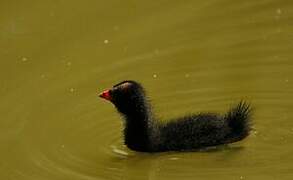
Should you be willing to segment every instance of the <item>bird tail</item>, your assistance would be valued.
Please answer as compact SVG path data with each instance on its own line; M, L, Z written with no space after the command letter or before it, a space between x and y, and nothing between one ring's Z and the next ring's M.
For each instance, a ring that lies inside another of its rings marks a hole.
M228 112L225 116L226 121L228 122L228 126L229 126L231 130L229 134L227 136L227 143L230 143L242 140L243 139L248 136L252 128L251 127L251 105L243 101L242 101L239 103Z

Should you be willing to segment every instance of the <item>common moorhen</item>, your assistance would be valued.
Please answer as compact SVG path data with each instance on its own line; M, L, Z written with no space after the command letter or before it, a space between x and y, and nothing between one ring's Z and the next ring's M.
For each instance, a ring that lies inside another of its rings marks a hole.
M242 101L223 115L212 113L200 113L173 119L164 123L157 121L153 114L149 103L142 85L134 81L124 81L114 85L111 89L103 91L99 96L113 103L117 109L122 115L125 120L124 135L125 143L130 149L143 152L183 151L188 151L211 146L232 143L243 139L248 136L251 129L250 117L251 113L251 109L249 104L243 101Z

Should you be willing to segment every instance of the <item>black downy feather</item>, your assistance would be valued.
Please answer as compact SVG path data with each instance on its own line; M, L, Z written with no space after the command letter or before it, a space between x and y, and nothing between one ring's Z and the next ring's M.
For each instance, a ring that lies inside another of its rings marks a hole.
M251 109L249 104L243 101L242 101L224 115L209 113L201 113L178 118L171 120L166 123L161 123L153 117L150 104L147 100L145 92L142 86L138 83L134 81L124 81L116 85L110 90L111 101L123 116L125 120L124 135L125 144L131 149L136 151L149 152L178 151L187 151L212 146L236 142L241 140L248 136L251 129Z

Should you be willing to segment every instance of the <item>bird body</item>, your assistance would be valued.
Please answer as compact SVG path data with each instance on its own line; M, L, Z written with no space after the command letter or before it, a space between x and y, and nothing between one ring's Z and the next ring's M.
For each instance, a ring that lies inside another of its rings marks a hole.
M187 151L212 146L231 143L241 140L248 136L251 129L250 118L251 109L249 105L243 101L242 101L223 115L211 113L200 113L177 118L164 123L156 119L152 113L150 104L147 99L144 89L138 82L132 81L124 81L117 84L111 89L105 91L99 95L101 97L112 102L118 111L122 115L125 120L124 131L123 131L125 143L130 149L143 152L153 152L176 151Z

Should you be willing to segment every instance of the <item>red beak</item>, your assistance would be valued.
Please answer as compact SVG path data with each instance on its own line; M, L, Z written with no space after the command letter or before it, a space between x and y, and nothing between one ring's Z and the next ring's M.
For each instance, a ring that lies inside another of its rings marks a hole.
M107 90L103 91L103 92L99 94L99 97L103 98L109 101L113 100L112 99L110 92L110 90Z

